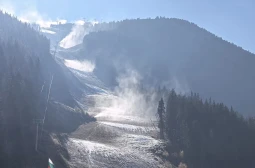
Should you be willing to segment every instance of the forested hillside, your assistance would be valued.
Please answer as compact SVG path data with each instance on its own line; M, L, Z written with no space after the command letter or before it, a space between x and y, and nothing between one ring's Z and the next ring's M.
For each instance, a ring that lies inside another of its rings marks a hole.
M21 23L16 19L0 11L0 101L0 167L46 167L48 158L49 148L54 148L54 143L49 139L51 133L70 132L86 121L93 120L89 116L82 111L70 94L66 82L65 78L50 52L50 41L34 30L29 25ZM37 160L33 160L41 152L35 152L35 144L36 126L33 122L34 119L44 119L44 126L40 125L39 135L46 140L48 136L48 141L39 142L39 149L45 153ZM43 165L41 161L41 159L45 159ZM46 145L53 144L53 146Z
M253 158L255 154L254 147L255 149L255 122L254 118L245 119L239 114L231 108L226 107L223 103L216 103L210 99L202 100L199 96L199 94L193 93L186 95L179 95L173 89L166 100L166 108L165 113L163 112L164 117L161 121L165 124L166 139L169 141L167 149L169 153L169 158L171 162L177 165L181 162L186 163L189 168L224 168L229 167L233 168L248 167L254 167L255 163ZM159 110L164 111L164 106L161 102Z
M217 101L223 102L228 106L232 106L244 115L253 115L255 106L253 101L255 98L255 76L254 72L255 55L231 43L227 42L194 24L187 21L176 19L157 18L155 19L147 19L127 20L109 23L114 28L107 31L100 31L91 33L85 36L83 44L83 50L81 54L82 57L96 62L95 74L102 80L110 86L116 85L116 77L121 72L128 68L132 68L138 71L143 77L144 82L153 85L165 85L175 87L175 81L178 81L179 87L181 91L186 92L191 90L200 93L201 97L211 97Z

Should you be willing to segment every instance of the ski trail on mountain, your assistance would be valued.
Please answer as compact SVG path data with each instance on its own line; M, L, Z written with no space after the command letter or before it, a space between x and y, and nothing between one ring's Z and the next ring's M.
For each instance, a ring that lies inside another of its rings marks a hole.
M79 101L77 101L80 106L91 115L95 117L97 121L81 125L79 128L70 134L68 139L65 144L65 148L67 149L69 156L66 161L69 165L70 168L157 168L164 167L164 161L153 153L152 150L161 145L161 141L155 138L158 136L158 130L155 117L152 119L147 116L136 115L133 110L136 108L130 108L129 104L130 94L124 101L122 96L114 95L112 91L108 90L100 80L94 75L93 71L83 71L85 64L76 60L71 49L63 49L58 53L58 58L65 61L60 61L63 65L64 71L73 75L73 77L83 85L77 85L84 95ZM138 99L133 100L132 103L136 102L139 107L143 101L142 95L138 95ZM66 57L74 59L73 60L67 59L71 65L66 63ZM107 99L111 103L103 102ZM70 83L75 82L75 80L71 80ZM124 106L119 106L122 102ZM142 112L140 107L138 111ZM72 84L76 87L75 83Z
M65 67L70 69L70 70L78 80L91 89L94 90L91 95L84 95L84 98L78 103L85 107L86 111L97 119L97 122L88 123L80 126L77 130L70 134L68 141L66 143L66 148L70 157L67 162L71 168L130 168L128 167L137 168L154 168L163 167L164 162L152 153L152 149L158 146L162 143L160 140L156 139L158 133L158 129L156 126L156 120L142 117L133 113L126 113L125 110L115 106L111 106L112 101L117 102L120 98L104 87L102 82L91 72L83 72L69 67ZM95 105L90 102L96 101ZM125 102L125 107L128 106Z
M162 143L161 141L154 138L158 133L158 128L155 127L155 122L135 115L126 114L122 112L106 103L89 107L88 113L96 118L97 122L88 123L80 126L77 130L70 134L70 137L66 144L66 147L70 156L69 162L70 168L126 168L130 167L135 168L154 168L163 167L163 161L152 153L151 150ZM98 89L94 95L89 95L86 99L91 101L93 99L102 100L119 98L108 92L101 93L100 85L97 86L95 81L94 85L94 89ZM83 72L75 72L77 78L84 82L92 80L90 78L86 78L90 75L77 75ZM85 101L84 104L88 104Z
M76 168L94 167L97 168L105 167L120 168L130 167L139 168L155 168L160 166L162 161L151 153L150 149L161 143L160 141L155 139L150 136L151 135L155 134L158 130L152 127L149 130L142 126L128 124L116 123L108 120L106 121L100 121L80 126L77 130L70 135L71 137L67 143L67 148L69 152L70 156L70 163L71 167Z

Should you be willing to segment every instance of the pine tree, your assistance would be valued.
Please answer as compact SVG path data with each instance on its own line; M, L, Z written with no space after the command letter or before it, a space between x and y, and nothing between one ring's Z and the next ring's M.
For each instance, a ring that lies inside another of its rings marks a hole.
M159 122L160 135L160 139L164 139L164 135L165 125L164 120L165 112L165 108L163 98L161 98L161 100L159 102L158 108Z

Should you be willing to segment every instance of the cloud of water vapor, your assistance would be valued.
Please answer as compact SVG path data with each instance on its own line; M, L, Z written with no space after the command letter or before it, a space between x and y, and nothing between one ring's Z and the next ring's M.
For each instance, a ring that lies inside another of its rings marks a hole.
M113 91L113 95L100 95L95 97L95 107L99 108L99 112L96 116L96 118L109 118L112 120L120 121L123 120L133 122L131 121L138 122L143 122L142 121L147 122L155 119L155 114L156 114L158 98L155 90L147 88L145 89L142 85L142 77L135 71L130 69L125 72L119 75L117 79L118 85ZM88 110L94 110L93 108Z
M47 28L51 27L49 26L51 25L55 25L60 23L63 24L67 22L67 21L63 19L59 19L51 20L47 15L39 13L34 2L35 1L28 1L21 3L20 3L13 1L5 0L1 0L0 3L0 10L1 10L6 13L16 16L20 21L28 23L34 23L40 25L40 27ZM25 5L28 4L30 5Z
M114 88L114 89L112 94L98 95L94 97L95 103L96 111L96 119L107 119L119 121L128 121L141 122L141 119L144 119L145 123L152 120L153 121L157 120L157 110L158 102L162 96L167 102L167 91L164 91L164 93L158 93L158 86L147 85L143 84L143 78L138 72L131 68L127 68L125 72L120 74L117 78L118 86ZM173 77L172 79L167 82L161 83L161 87L165 86L168 90L173 89L180 94L186 94L190 92L188 85L185 80L181 80L177 77ZM89 111L93 111L95 109L91 108Z
M180 79L175 76L170 79L172 80L167 81L162 83L162 86L164 86L169 89L174 89L176 93L181 94L189 94L190 92L190 88L188 84L184 79Z
M149 116L156 113L156 109L155 105L157 101L155 100L156 98L156 94L153 89L147 88L143 88L141 81L142 81L142 77L135 71L133 70L129 70L124 74L120 75L118 79L117 80L119 85L115 88L115 92L119 98L115 101L113 102L113 106L118 108L123 109L126 114L130 114L135 115L142 116L146 115Z
M90 27L86 26L85 25L85 21L81 20L77 20L79 21L76 21L73 27L71 32L60 42L60 47L65 48L69 48L73 47L82 43L83 41L84 36L90 32Z

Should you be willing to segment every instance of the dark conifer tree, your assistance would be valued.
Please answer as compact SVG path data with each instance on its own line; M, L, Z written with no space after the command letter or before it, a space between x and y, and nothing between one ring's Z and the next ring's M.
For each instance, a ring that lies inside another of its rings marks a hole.
M163 98L161 98L160 102L159 100L158 108L159 122L159 126L158 124L160 131L160 139L164 139L165 137L164 138L165 126L165 120L164 122L165 116L165 108Z

